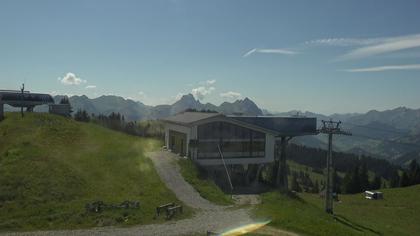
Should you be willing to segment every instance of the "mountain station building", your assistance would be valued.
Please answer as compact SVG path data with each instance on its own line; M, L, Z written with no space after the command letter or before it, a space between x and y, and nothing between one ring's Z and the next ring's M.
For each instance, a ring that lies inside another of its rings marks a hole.
M200 165L206 166L211 165L222 165L221 152L226 164L261 164L274 162L275 158L275 150L276 142L283 137L291 137L317 134L316 129L316 118L296 117L256 116L245 116L225 115L218 113L190 112L183 112L162 120L165 122L165 145L169 150L182 156L186 156Z
M165 124L165 144L168 151L187 157L200 166L202 173L213 179L218 186L225 190L253 193L262 192L268 187L260 184L262 170L269 164L273 164L272 173L273 183L281 188L288 188L286 156L286 147L288 142L292 137L317 134L316 125L316 118L296 117L256 116L228 115L217 113L195 112L183 112L162 120Z

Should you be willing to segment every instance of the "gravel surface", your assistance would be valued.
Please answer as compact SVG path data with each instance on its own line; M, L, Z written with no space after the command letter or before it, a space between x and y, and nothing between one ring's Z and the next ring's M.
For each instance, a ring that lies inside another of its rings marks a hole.
M221 206L216 205L202 198L194 188L183 179L179 171L179 167L176 163L176 159L180 157L168 152L161 151L159 152L147 153L153 162L160 177L167 187L173 191L176 195L184 204L196 209L197 211L192 218L175 221L171 221L161 224L153 224L124 228L108 227L77 230L42 231L23 233L12 233L8 235L89 235L165 235L169 236L174 235L186 235L199 234L206 235L207 231L215 232L219 233L229 229L253 222L250 216L250 209Z
M203 211L195 215L193 218L159 224L155 224L125 228L116 228L112 227L96 228L85 230L73 230L51 231L44 231L24 233L14 233L8 235L20 235L18 236L26 235L30 236L37 235L49 236L58 235L72 235L76 236L85 235L150 235L166 235L170 236L177 235L190 235L199 234L206 235L207 230L214 232L221 232L221 230L245 224L251 223L247 210L241 209L239 210L213 211Z
M178 199L182 201L185 204L193 208L205 210L221 210L224 208L216 205L201 197L197 191L188 183L184 179L180 173L180 167L176 164L177 159L182 158L179 156L169 152L160 151L147 154L152 160L159 175L162 180L170 190L174 192Z

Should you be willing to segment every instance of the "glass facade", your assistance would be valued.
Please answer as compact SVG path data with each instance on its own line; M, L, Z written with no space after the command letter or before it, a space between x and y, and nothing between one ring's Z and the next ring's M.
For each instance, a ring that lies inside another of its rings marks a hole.
M212 122L198 126L198 152L197 159L217 159L221 157L218 151L218 145L219 145L225 158L250 158L265 157L265 134L261 132L256 131L227 122Z

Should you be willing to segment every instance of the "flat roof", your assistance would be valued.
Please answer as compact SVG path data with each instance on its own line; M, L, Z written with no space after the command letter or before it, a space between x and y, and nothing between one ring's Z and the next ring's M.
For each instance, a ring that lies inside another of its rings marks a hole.
M198 112L182 112L175 115L162 119L163 121L175 123L179 124L190 125L198 121L218 116L224 116L220 113L216 113Z
M316 125L317 123L316 118L300 117L288 117L266 116L228 116L229 118L270 130L275 131L279 136L283 135L287 136L291 136L308 135L317 134L317 129Z
M175 115L169 117L161 120L166 122L178 124L186 126L190 126L194 123L203 120L219 116L225 119L230 120L240 125L252 127L261 129L274 134L278 136L291 136L312 135L317 134L317 129L316 125L317 123L316 118L298 117L287 117L265 116L241 116L229 115L227 116L220 113L191 112L190 112L182 112Z

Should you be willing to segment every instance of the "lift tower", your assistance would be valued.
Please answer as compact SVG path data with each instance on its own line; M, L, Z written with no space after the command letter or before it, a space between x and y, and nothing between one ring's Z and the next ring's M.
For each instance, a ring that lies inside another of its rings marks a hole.
M325 203L325 211L330 214L333 214L333 180L334 182L333 175L333 169L332 146L332 139L334 134L341 135L351 135L351 133L343 131L340 129L341 121L331 121L333 120L328 121L322 120L323 125L321 129L318 131L321 133L328 134L328 146L327 163L326 167L327 171L326 178Z
M24 84L23 82L21 89L21 99L23 105L24 97ZM24 117L23 106L22 104L21 109L21 117L23 118Z

